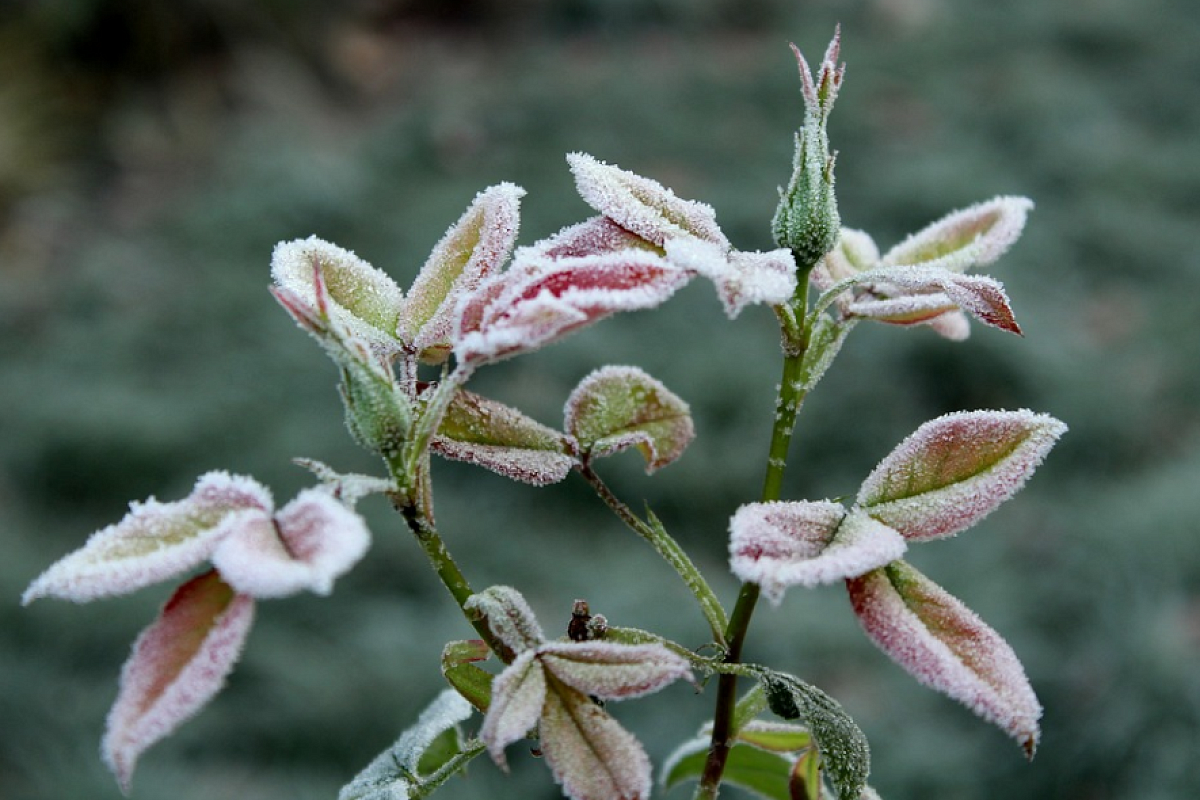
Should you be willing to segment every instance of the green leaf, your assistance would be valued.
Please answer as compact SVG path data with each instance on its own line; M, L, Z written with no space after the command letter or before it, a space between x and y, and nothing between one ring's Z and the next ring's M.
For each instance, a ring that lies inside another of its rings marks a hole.
M802 358L798 377L795 382L795 387L798 392L806 393L811 391L824 375L838 353L847 336L857 323L856 319L836 320L827 314L819 313L811 320L810 337L808 346Z
M468 462L513 479L539 486L557 482L564 478L577 463L570 453L569 439L560 432L541 424L512 407L477 394L460 390L453 398L431 443L433 451L446 458Z
M769 800L794 800L789 788L793 759L742 744L735 744L730 750L723 775L723 784L733 785ZM664 790L668 791L681 783L699 780L702 775L710 742L707 737L699 737L682 745L666 762L661 780Z
M869 770L869 749L865 736L837 701L819 689L791 675L762 668L760 676L770 708L776 714L788 720L800 719L810 730L831 780L841 800L857 800L863 789Z
M678 458L694 436L694 428L688 405L658 381L638 368L609 366L598 370L585 377L572 393L566 404L566 429L578 439L583 451L593 457L604 457L635 446L645 458L648 472L653 472Z
M493 675L471 663L489 658L490 650L482 640L462 640L448 643L442 651L441 666L443 676L457 692L481 713L485 713L490 705Z

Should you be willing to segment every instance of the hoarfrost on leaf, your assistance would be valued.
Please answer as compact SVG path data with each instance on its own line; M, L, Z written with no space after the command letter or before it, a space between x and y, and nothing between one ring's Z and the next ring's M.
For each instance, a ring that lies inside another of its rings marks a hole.
M954 212L911 235L882 256L879 266L888 267L906 265L934 266L960 273L972 268L989 265L999 259L1020 237L1034 202L1024 197L1001 196Z
M659 382L639 368L624 366L607 366L592 372L577 385L566 402L564 427L577 439L582 450L591 457L604 457L635 446L645 458L647 472L651 473L677 459L695 436L689 405Z
M272 517L247 519L218 544L212 555L212 562L235 590L261 598L284 597L306 589L322 596L329 594L335 579L350 569L365 553L370 543L370 534L361 518L325 491L307 488Z
M206 561L237 520L250 516L269 514L273 504L270 491L252 479L223 472L210 472L199 478L192 493L182 501L160 503L152 498L143 503L132 503L130 512L119 522L94 533L82 547L55 563L30 585L22 597L25 605L38 597L53 596L79 602L128 593L184 573Z
M519 654L537 647L546 638L532 610L521 594L514 588L506 586L492 586L468 598L463 607L464 611L471 613L477 618L486 620L488 627L499 642L511 651L507 654L499 654L507 661Z
M857 511L847 514L841 504L825 501L752 503L741 506L731 519L731 569L740 580L760 584L765 596L775 605L779 604L787 587L797 585L809 587L831 583L869 571L898 558L907 547L901 534Z
M459 221L449 229L435 247L416 278L405 301L398 325L399 335L429 363L439 363L447 357L452 347L454 316L459 300L476 289L483 279L499 271L512 252L519 226L519 204L525 190L510 183L502 183L479 193Z
M448 730L452 730L471 715L472 706L452 690L446 689L423 711L415 724L404 732L391 747L381 753L357 776L339 791L338 800L408 800L411 786L409 777L419 778L418 768L422 757L436 739Z
M658 182L605 163L585 153L570 153L567 158L581 197L594 209L621 227L661 248L672 238L698 238L715 244L728 251L730 244L716 223L714 209L706 204L677 197L673 191Z
M351 335L368 343L374 352L387 358L399 351L401 344L396 333L403 303L403 293L391 278L351 252L314 236L305 239L277 243L272 255L271 274L277 286L287 291L312 313L324 302L317 295L314 273L319 273L329 293L324 310L335 324L348 330Z
M948 414L923 424L878 464L861 486L856 502L871 516L898 531L908 540L919 541L948 537L974 525L1020 489L1066 429L1066 425L1051 416L1025 410L960 412Z
M109 714L101 752L124 792L128 793L133 771L141 753L171 732L205 705L220 689L240 653L253 619L254 603L250 597L236 593L212 570L182 585L163 608L158 619L139 636L122 671L118 696Z
M1011 646L967 607L904 561L899 561L847 582L851 602L862 626L875 644L921 683L955 699L1017 740L1028 756L1032 758L1039 735L1040 705Z

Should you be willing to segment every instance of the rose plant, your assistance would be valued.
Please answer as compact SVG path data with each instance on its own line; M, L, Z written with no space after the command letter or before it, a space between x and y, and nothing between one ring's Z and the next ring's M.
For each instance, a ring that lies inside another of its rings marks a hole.
M968 337L969 317L1006 332L1022 333L1001 283L969 270L992 264L1018 239L1033 203L1021 197L999 197L950 214L882 253L869 234L841 225L827 123L844 77L837 33L814 73L796 49L804 106L792 170L771 225L777 250L739 251L719 228L713 208L581 152L567 156L580 194L596 214L528 246L517 246L521 189L506 182L482 191L436 246L408 291L351 252L315 237L278 244L271 259L272 294L337 364L349 431L381 461L380 476L346 474L307 460L319 483L277 509L267 488L247 477L212 471L182 501L141 503L33 580L22 599L56 597L82 602L133 591L164 580L185 579L133 646L105 732L102 755L127 793L138 757L210 701L234 667L259 601L308 591L323 594L368 551L370 534L354 506L367 495L382 494L391 502L479 638L445 643L441 669L449 686L393 745L343 788L340 800L425 797L484 752L503 770L509 744L532 738L564 795L582 800L649 797L655 781L643 745L610 714L606 703L648 695L677 680L690 681L714 709L712 717L660 767L661 786L695 782L697 798L714 798L726 782L769 798L868 798L869 749L862 733L835 699L795 675L741 658L759 597L776 604L791 588L843 583L867 637L919 681L947 695L1008 733L1031 758L1038 742L1041 707L1012 648L972 611L903 559L910 545L956 535L974 525L1020 489L1066 428L1055 418L1025 410L960 411L927 422L882 458L849 501L784 499L784 472L797 414L858 323L927 327L953 341ZM474 372L534 350L618 312L654 309L698 276L711 282L730 320L752 304L769 306L780 325L782 369L762 494L736 510L728 524L729 564L742 589L727 609L689 556L651 511L640 516L613 493L598 471L602 458L633 447L653 473L680 458L695 434L688 403L635 366L601 366L568 396L560 428L465 388ZM693 649L648 631L621 627L577 602L566 637L549 638L516 587L474 588L444 542L435 519L430 454L463 461L537 487L580 475L608 507L678 573L708 625L706 646Z

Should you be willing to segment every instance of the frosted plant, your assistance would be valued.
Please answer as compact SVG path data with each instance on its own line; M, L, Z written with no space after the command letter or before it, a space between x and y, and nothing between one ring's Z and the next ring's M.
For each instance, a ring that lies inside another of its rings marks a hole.
M349 474L303 459L319 482L276 511L269 490L249 478L210 472L183 501L142 503L33 580L23 602L50 596L84 603L190 574L136 643L125 666L101 751L127 793L138 757L211 700L234 665L252 622L255 601L308 591L324 595L366 552L370 537L354 506L374 493L386 496L479 638L445 643L440 663L448 687L398 740L344 787L340 800L398 800L428 796L485 751L504 770L510 744L531 739L565 795L578 800L645 799L655 785L647 750L611 715L605 702L644 697L683 678L714 713L661 767L661 787L696 782L696 798L715 798L725 782L768 798L872 799L867 740L835 699L795 675L741 658L759 596L778 604L792 588L843 582L866 635L918 681L958 701L1011 736L1031 757L1038 742L1041 707L1012 648L973 612L903 560L909 546L964 532L1019 491L1067 427L1056 418L1027 411L962 411L922 424L865 477L852 501L784 499L786 458L799 411L860 321L927 326L951 340L967 337L969 316L997 330L1021 334L1002 284L969 270L991 265L1018 240L1033 203L1004 196L947 215L882 254L869 234L841 226L827 123L845 76L837 34L814 72L796 49L804 111L792 168L771 225L775 250L740 250L722 233L714 208L581 152L567 156L581 197L597 213L529 245L517 246L522 189L506 182L482 191L437 244L406 293L387 274L342 248L315 237L278 244L271 260L272 294L337 364L348 429L381 462L380 476ZM597 472L602 458L636 449L650 474L680 459L696 434L688 403L637 366L598 366L568 395L559 428L465 388L476 371L537 349L617 313L654 309L695 277L710 281L731 321L752 305L768 305L780 324L782 369L761 495L742 504L727 523L730 568L743 585L731 609L721 602L693 561L653 513L635 514ZM565 638L548 638L519 590L503 585L475 591L435 523L430 454L466 462L535 487L578 474L610 509L676 571L707 624L708 645L692 650L649 631L619 626L576 600Z

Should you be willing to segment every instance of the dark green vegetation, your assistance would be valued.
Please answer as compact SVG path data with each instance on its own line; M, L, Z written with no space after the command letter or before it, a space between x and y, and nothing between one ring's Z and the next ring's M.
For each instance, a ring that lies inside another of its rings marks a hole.
M760 609L746 655L801 675L838 697L872 741L874 783L884 798L1189 799L1200 784L1200 338L1196 298L1200 293L1200 7L1190 0L1047 2L634 0L422 3L258 4L93 0L77 3L8 3L0 13L0 520L0 795L9 800L118 797L96 751L121 661L170 588L76 608L47 600L20 610L19 593L44 567L123 514L128 499L182 497L206 469L252 473L285 500L310 479L288 459L308 455L347 471L375 469L342 428L333 367L266 294L273 243L314 233L357 252L407 285L434 243L480 188L505 179L526 186L524 244L590 213L574 194L563 153L581 149L711 203L737 247L767 249L776 186L786 181L802 104L789 39L816 59L840 19L848 74L831 126L843 223L871 231L882 247L951 209L998 194L1028 194L1038 203L1025 236L994 272L1006 284L1027 339L980 328L962 345L923 332L861 325L801 417L786 494L793 499L851 494L874 462L928 417L958 408L1031 408L1063 418L1072 429L1020 497L958 540L912 553L913 561L1010 638L1047 709L1042 747L1031 765L1002 734L912 681L865 642L840 589L791 593L781 609ZM135 798L327 798L401 731L438 689L442 641L471 635L382 500L364 501L376 544L331 597L262 602L248 648L224 695L141 762ZM537 354L487 369L471 384L554 424L573 384L601 363L638 363L691 403L700 435L680 463L647 480L633 455L600 466L633 506L645 497L731 603L736 586L725 568L728 514L759 491L777 366L775 322L759 307L729 324L708 286L696 283L657 313L619 317ZM706 626L675 577L575 479L539 491L455 464L438 465L440 527L476 588L507 581L522 590L546 624L582 597L612 621L700 644ZM617 711L658 760L712 711L680 686ZM447 798L557 797L543 768L514 751L512 779L482 760L442 791Z

